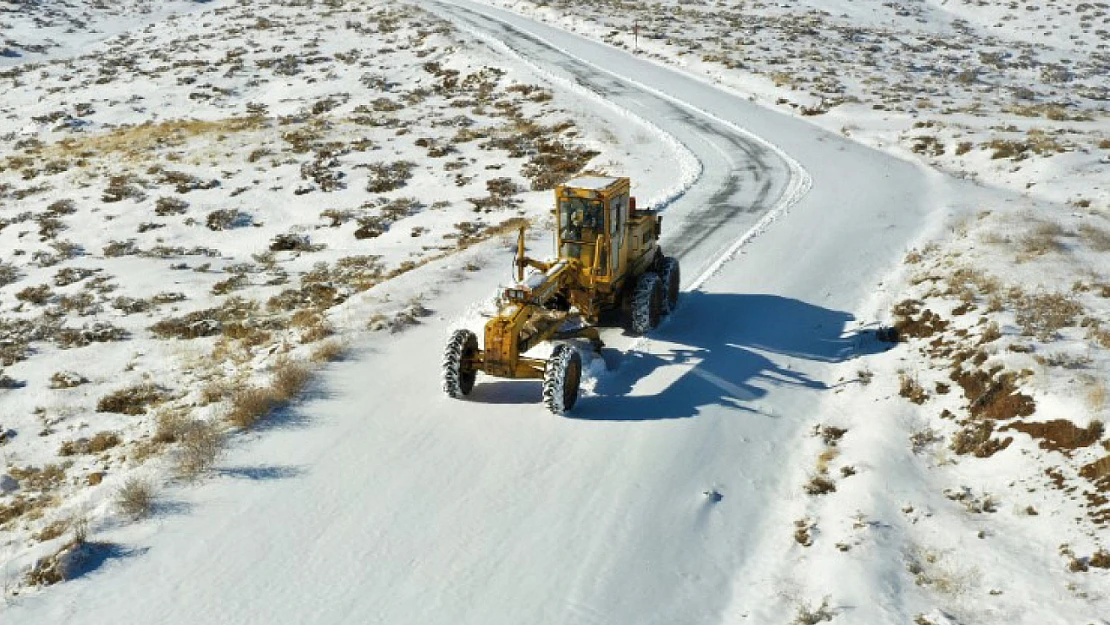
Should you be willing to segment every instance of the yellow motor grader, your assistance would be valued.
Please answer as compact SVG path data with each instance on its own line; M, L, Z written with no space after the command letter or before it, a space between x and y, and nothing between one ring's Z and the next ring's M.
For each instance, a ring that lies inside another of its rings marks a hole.
M500 378L541 379L544 405L556 415L571 411L577 399L583 363L576 347L569 339L587 338L597 352L603 346L596 327L603 318L622 317L635 334L644 334L677 305L680 277L678 260L664 256L658 244L662 218L653 210L637 210L628 177L578 177L555 189L556 242L557 258L544 262L526 256L523 226L520 231L515 262L516 282L501 293L498 314L486 323L482 345L472 331L456 329L446 345L443 362L443 389L450 397L461 398L472 391L478 371ZM528 357L524 354L543 341L559 341L547 360Z

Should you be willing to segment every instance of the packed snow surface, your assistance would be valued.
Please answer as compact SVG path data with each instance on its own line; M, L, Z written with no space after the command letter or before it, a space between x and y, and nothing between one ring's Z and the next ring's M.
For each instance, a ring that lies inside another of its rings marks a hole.
M895 148L882 153L810 115L784 114L745 96L743 83L669 65L665 51L632 55L601 21L566 7L444 0L348 7L339 2L258 6L216 2L99 44L93 36L35 47L34 29L11 26L13 55L123 54L209 34L212 56L287 69L265 79L244 67L193 87L185 71L171 80L135 62L117 70L143 86L111 84L110 101L75 109L53 64L3 99L6 157L28 136L62 148L70 126L133 134L157 98L161 121L193 117L222 125L170 159L181 133L148 148L179 168L179 157L196 177L177 177L192 205L141 218L166 167L109 186L126 196L123 210L97 176L77 172L17 176L26 161L8 165L4 202L34 212L63 198L78 204L22 219L3 205L4 265L16 281L3 286L4 318L41 320L60 294L21 290L50 280L62 295L78 296L57 267L104 267L139 299L160 288L189 294L174 315L222 303L229 289L266 300L283 294L290 275L301 278L302 294L323 284L346 295L326 308L328 328L346 339L346 354L325 366L300 399L231 438L226 454L198 481L173 480L168 456L146 462L81 454L68 468L74 483L95 471L114 489L138 474L162 484L152 519L128 523L104 486L67 490L69 502L45 518L3 525L5 587L17 586L32 563L58 549L71 534L29 541L57 516L82 515L88 532L71 580L7 593L0 608L4 623L1107 623L1107 546L1096 495L1077 503L1045 484L1074 478L1106 456L1094 382L1085 404L1051 366L1007 379L1050 414L1083 412L1071 421L1094 439L1061 452L1013 431L1010 442L981 455L948 451L956 421L936 416L980 410L966 405L957 383L970 395L974 374L948 380L947 369L932 366L953 355L962 339L984 347L963 360L1019 370L1034 350L1056 339L1062 351L1046 355L1104 373L1108 360L1078 329L1081 315L1046 331L1007 303L1036 301L1037 292L1004 297L999 284L1088 269L1070 297L1087 311L1105 305L1105 207L1070 214L1059 230L1040 229L1048 253L1023 242L1021 263L996 260L1011 249L983 237L1026 237L1022 217L1072 193L1059 183L1044 198L1010 192L1015 177L999 174L996 186ZM440 392L439 361L449 333L462 326L480 333L493 295L509 279L516 219L533 223L530 251L543 257L549 192L524 192L530 181L528 149L513 150L512 134L543 127L570 155L592 149L588 169L633 178L633 192L664 214L662 248L682 263L683 299L662 325L645 338L605 329L600 357L583 348L584 393L569 416L546 412L537 382L480 378L466 401ZM176 400L217 421L228 400L201 401L200 376L226 371L232 384L259 384L281 368L275 353L293 357L314 349L301 325L266 327L273 344L223 346L218 338L154 340L157 308L140 322L120 314L89 313L126 328L128 349L116 341L73 349L49 347L5 368L0 406L22 420L6 463L11 467L46 465L59 444L86 429L153 432L153 410L129 416L91 412L115 376L163 379ZM394 66L357 70L352 47L331 31L362 37ZM886 24L853 1L828 10L860 25L859 37ZM416 162L401 190L372 191L387 163ZM370 282L356 286L338 271L351 256L375 256ZM897 17L926 22L956 7L918 2ZM51 374L70 368L91 378L72 389L46 390ZM169 244L209 246L217 252L168 258L145 253ZM894 348L884 340L893 305L902 318L896 327L920 333ZM997 294L1002 326L967 313ZM82 241L89 253L65 256L45 232ZM882 121L862 116L864 143L881 144ZM213 210L234 208L237 215L219 229L201 226ZM29 489L22 478L2 481L4 506ZM473 92L459 93L449 70L475 76ZM988 276L956 272L965 259L998 272ZM73 393L71 415L41 393ZM268 152L243 165L240 152L267 140ZM35 190L35 176L60 175L62 182ZM36 407L44 404L41 441L34 446ZM1064 263L1055 244L1081 241ZM188 363L231 353L211 369ZM485 132L479 147L457 125ZM949 321L929 327L926 306ZM307 65L283 59L311 49ZM74 99L100 97L89 83Z

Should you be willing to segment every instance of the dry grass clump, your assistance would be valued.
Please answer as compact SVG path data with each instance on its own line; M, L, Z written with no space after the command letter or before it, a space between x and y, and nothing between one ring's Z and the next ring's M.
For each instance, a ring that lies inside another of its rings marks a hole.
M191 421L184 409L166 406L159 409L156 414L156 428L152 440L157 443L172 443L179 440Z
M900 387L899 394L914 403L919 405L924 403L928 398L928 394L916 378L911 376L904 372L900 372L899 376L900 382Z
M821 622L832 621L836 614L829 607L829 598L827 595L816 608L812 608L805 604L798 605L798 610L794 622L795 625L816 625Z
M805 547L810 547L813 543L813 537L810 531L814 526L813 520L806 518L795 520L795 525L796 529L794 535L795 541L799 544Z
M1004 372L1001 366L997 366L988 371L977 369L966 371L958 367L953 369L950 378L961 386L968 401L970 414L975 418L1001 421L1031 415L1036 411L1036 405L1032 397L1018 392L1017 387L1017 376L1012 372Z
M343 356L347 349L345 342L341 340L330 340L316 346L310 357L312 361L318 363L331 362L337 360Z
M62 518L51 522L37 532L32 535L33 539L40 542L45 542L59 537L65 533L65 531L69 529L72 519L66 518Z
M1023 253L1030 256L1038 256L1053 252L1061 252L1066 248L1060 238L1068 234L1059 224L1049 222L1041 224L1021 239L1021 248Z
M43 493L53 490L65 482L66 476L66 470L72 463L67 462L61 465L55 464L47 464L41 468L32 466L20 467L12 466L8 468L8 472L11 477L18 481L21 489L28 491ZM4 522L0 517L0 525Z
M826 475L818 473L812 476L803 488L806 493L810 495L821 495L836 491L836 486L834 481Z
M80 438L75 440L63 442L58 452L58 456L66 456L92 454L101 453L122 443L120 437L114 432L103 431L98 433L91 438Z
M311 378L311 369L305 364L286 358L280 358L274 364L271 384L266 387L248 387L237 390L231 396L231 406L226 417L229 422L240 428L249 428L266 416L275 407L296 397L307 385Z
M122 513L134 521L150 515L153 509L155 498L155 488L147 479L133 477L127 480L123 486L116 493L115 503Z
M0 287L6 286L19 280L21 276L20 271L14 265L0 262Z
M396 190L404 186L412 176L412 172L416 164L408 161L397 161L392 163L375 163L368 165L369 177L366 190L373 193L382 193Z
M179 444L176 456L176 473L182 478L193 479L211 468L223 452L225 441L224 433L218 425L210 421L194 420L190 420L180 425L176 438Z
M260 387L246 387L235 391L231 396L231 406L226 416L227 420L235 426L246 429L251 427L264 417L280 402L271 389Z
M134 415L144 414L149 407L166 401L170 396L165 389L155 384L147 382L117 391L98 399L97 412L104 412Z
M27 585L37 587L48 586L78 577L89 569L91 565L118 551L118 546L113 544L87 541L85 523L77 523L74 532L74 537L52 554L36 561L26 574L24 580Z
M273 380L271 386L277 398L281 401L287 401L293 398L303 390L311 378L312 373L310 368L304 364L287 358L280 358L274 366Z
M1086 428L1079 428L1070 421L1061 419L1040 423L1015 423L1002 428L1002 430L1013 429L1027 434L1036 439L1040 439L1039 447L1048 450L1061 451L1066 453L1079 448L1088 447L1098 442L1104 433L1104 427L1101 421L1096 420L1091 422Z
M987 458L1008 447L1012 441L1012 437L1008 437L1003 440L993 438L994 428L992 421L973 421L965 425L963 429L953 435L950 447L954 452L960 455L973 455L979 458Z
M1058 330L1075 324L1078 316L1083 313L1084 308L1074 296L1061 293L1047 293L1049 294L1029 295L1019 298L1015 303L1016 321L1024 335L1035 336L1040 340L1045 341L1052 339Z
M894 322L893 326L896 331L899 341L908 338L925 338L944 331L950 323L929 309L922 310L923 301L909 299L898 303L893 309Z
M1078 231L1080 235L1089 246L1096 251L1102 252L1106 252L1110 251L1110 231L1090 224L1084 224L1079 227Z

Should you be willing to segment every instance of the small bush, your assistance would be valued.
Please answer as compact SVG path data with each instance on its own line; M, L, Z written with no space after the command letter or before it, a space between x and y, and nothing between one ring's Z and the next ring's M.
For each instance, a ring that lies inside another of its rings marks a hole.
M367 184L367 191L375 193L382 193L392 191L403 187L412 176L412 171L415 167L414 163L406 161L398 161L391 163L374 163L369 165L370 177Z
M0 287L2 287L20 280L21 275L18 269L13 265L0 262Z
M156 414L156 428L153 438L154 442L159 443L172 443L178 441L181 437L191 421L186 415L183 410L167 406L158 410Z
M154 486L147 480L140 478L129 478L116 494L116 504L122 513L133 520L141 519L151 514L155 498Z
M16 293L16 298L21 301L27 302L36 305L44 305L55 295L51 288L47 285L37 285L39 286L27 287Z
M226 416L227 420L235 426L246 429L253 426L270 412L281 401L270 388L254 387L246 387L235 391L231 396L231 406Z
M150 406L163 402L168 398L168 394L163 388L151 383L145 383L119 390L103 397L97 402L97 412L103 412L133 415L143 414Z
M168 216L184 214L189 206L188 202L177 198L169 197L160 197L155 204L155 213L159 216Z
M101 453L120 444L121 440L116 433L103 431L96 434L92 439L82 438L64 442L58 452L58 456L64 456L94 454Z
M1095 251L1102 252L1106 252L1110 251L1110 231L1089 224L1085 224L1079 227L1079 233L1083 238Z
M312 372L305 364L285 358L281 358L275 363L272 386L273 394L281 401L287 401L293 398L303 390L311 378Z
M222 430L215 424L209 421L191 420L182 425L177 437L180 445L176 457L176 471L179 476L188 479L193 479L209 469L214 465L223 451L225 440Z
M918 381L914 378L903 372L900 375L900 386L899 395L916 404L922 404L928 399L928 394Z
M1043 341L1051 340L1060 329L1074 325L1077 318L1084 310L1081 304L1071 295L1059 293L1025 296L1016 302L1016 321L1025 336L1034 336Z
M822 495L836 491L836 486L834 481L827 476L822 474L816 474L811 477L804 487L804 491L810 495Z
M229 230L233 228L245 226L250 224L251 220L250 216L235 209L221 209L210 212L206 218L206 225L210 230L217 231Z
M313 362L321 363L335 361L342 357L348 347L340 340L330 340L317 346L312 353L311 358Z

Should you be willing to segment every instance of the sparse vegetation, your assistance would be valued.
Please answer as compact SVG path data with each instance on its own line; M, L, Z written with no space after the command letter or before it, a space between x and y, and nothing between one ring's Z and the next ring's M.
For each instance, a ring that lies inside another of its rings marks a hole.
M169 395L165 389L152 383L143 383L116 391L100 398L97 403L97 411L133 415L142 414L152 407L168 399Z
M118 508L124 515L133 520L141 519L150 515L153 509L155 498L155 490L153 484L148 480L141 478L130 478L117 490L115 502Z

